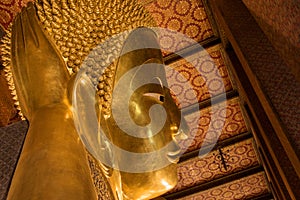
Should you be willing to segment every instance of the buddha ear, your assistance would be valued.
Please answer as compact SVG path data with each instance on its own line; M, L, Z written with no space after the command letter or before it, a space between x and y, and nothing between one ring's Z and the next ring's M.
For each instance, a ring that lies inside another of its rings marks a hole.
M102 171L106 178L110 178L112 176L113 170L113 155L111 147L110 149L110 144L107 140L106 142L107 137L106 139L102 138L102 140L101 140L103 144L101 145L102 151L101 149L103 159L101 163L101 160L97 160L99 161L99 165L102 170Z
M112 173L112 167L113 155L111 147L109 140L101 128L100 119L98 107L98 103L97 99L96 88L84 70L80 70L74 80L72 91L72 109L74 120L75 126L78 134L81 140L85 147L94 158L100 163L99 165L103 172L106 177L110 177ZM106 126L103 123L102 126Z
M76 76L74 80L72 91L72 110L74 119L74 123L78 134L80 138L84 145L91 154L97 154L98 140L98 130L99 126L98 122L97 113L95 108L96 102L95 96L96 90L92 83L90 79L87 75L84 70L80 70ZM92 155L96 158L98 156Z

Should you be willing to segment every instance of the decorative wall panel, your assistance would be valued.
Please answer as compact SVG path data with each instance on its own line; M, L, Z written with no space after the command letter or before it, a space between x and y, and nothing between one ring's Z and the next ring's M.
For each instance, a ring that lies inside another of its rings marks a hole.
M266 178L264 172L262 172L246 177L240 179L217 187L212 188L208 190L204 191L188 196L179 199L182 200L201 200L205 199L214 200L238 200L251 199L270 192L268 186Z
M217 178L222 177L231 173L240 171L259 164L259 159L258 161L256 150L253 143L253 139L250 139L222 148L226 161L226 165L227 171L218 159L219 153L218 149L209 153L203 158L197 157L190 159L179 164L178 169L178 183L172 191L173 192L179 191L199 184L204 183Z
M169 86L177 103L179 107L183 108L196 103L200 102L217 95L233 89L233 88L227 68L226 64L222 56L222 50L220 44L213 47L208 49L206 51L198 52L189 56L188 55L185 59L181 59L169 65L170 68L166 70L166 73Z
M190 129L190 133L188 135L188 139L181 141L180 144L181 147L186 149L187 147L187 152L198 149L202 146L213 144L217 141L221 141L247 131L247 127L242 114L241 107L239 102L239 98L235 98L229 100L224 103L220 103L216 105L214 105L213 109L209 107L185 116L187 122ZM205 138L205 144L203 142Z
M0 24L5 30L19 11L20 12L22 7L23 7L29 2L34 0L1 0L0 5Z
M6 199L11 180L18 160L28 127L28 125L26 121L21 121L11 125L3 127L0 128L0 200L4 200Z
M206 39L214 35L213 30L208 17L206 13L205 8L201 0L156 0L144 6L150 13L153 17L159 27L164 28L182 33L189 37L198 42ZM164 33L159 39L161 45L163 49L175 51L179 50L190 45L191 43L181 37L179 38L174 38L172 34Z

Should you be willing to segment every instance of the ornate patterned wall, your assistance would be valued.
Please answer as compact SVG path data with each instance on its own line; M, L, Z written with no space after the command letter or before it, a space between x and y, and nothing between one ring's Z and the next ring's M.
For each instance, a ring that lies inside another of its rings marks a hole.
M0 186L0 200L5 200L10 184L21 150L22 145L26 134L28 126L27 122L23 121L21 121L5 127L1 127L0 130Z
M200 200L204 199L215 200L231 200L233 199L238 200L251 199L257 196L265 194L269 192L268 186L269 185L267 184L265 174L262 172L246 177L240 179L217 187L212 188L208 190L191 195L190 195L179 199L182 200Z
M167 76L170 86L176 96L183 99L182 108L186 108L220 94L235 89L227 69L227 65L221 45L216 45L206 50L210 54L196 54L190 55L194 60L189 64L183 59L173 62L170 66L185 77L188 81L184 82L172 72L168 71ZM238 172L260 165L256 152L253 140L250 139L222 148L228 159L227 166L227 170L217 159L219 154L218 150L213 151L203 158L195 157L185 161L179 164L178 171L179 182L172 192L176 192L201 184ZM214 36L216 34L207 15L205 6L201 0L157 0L159 1L150 0L142 1L141 1L152 15L160 27L167 28L178 31L189 36L193 39L199 42ZM247 127L242 115L239 98L234 98L229 100L225 103L225 107L218 105L214 105L217 116L225 119L224 125L221 130L217 127L219 119L211 119L212 108L208 107L198 112L189 113L185 117L191 129L190 136L195 136L188 151L198 150L202 144L204 136L208 133L212 138L219 132L221 132L219 141L227 139L248 131ZM206 198L210 198L221 199L225 198L229 199L233 196L238 197L247 197L258 196L265 192L269 192L264 175L260 173L221 186L186 197L187 199ZM5 29L8 24L20 9L28 0L5 0L0 6L0 16L4 16L0 22ZM99 195L98 199L110 199L111 195L107 188L107 184L93 160L90 165L91 170L92 168L95 184ZM175 49L178 50L186 47L190 44L186 41L176 41L168 35L164 35L159 39L162 46L167 49L174 49L175 43L179 44ZM189 99L190 86L197 95L197 99ZM214 124L213 132L208 132L208 123ZM186 145L189 139L181 144L182 146ZM196 67L196 72L191 66L192 63ZM199 115L201 116L199 121L195 120ZM241 189L245 191L243 194L240 193ZM219 79L210 79L215 76ZM184 87L186 83L189 87ZM219 86L224 84L224 88ZM168 51L163 54L167 55Z
M227 158L228 158L227 163L228 167L229 168L225 169L221 162L217 162L216 156L220 155L217 150L211 152L206 156L202 158L198 157L193 158L183 162L179 164L178 169L178 177L179 181L176 187L171 192L175 192L197 185L210 181L214 179L228 175L259 164L256 151L252 139L249 139L226 147L221 150L228 155Z
M203 144L204 138L208 135L207 140L205 145L213 144L217 137L219 142L245 132L248 130L241 112L241 107L239 102L239 98L234 98L226 102L226 107L224 104L220 104L214 105L215 107L212 113L212 108L210 107L200 110L202 111L192 113L185 116L187 122L190 129L190 131L188 135L188 139L184 140L180 143L181 146L187 148L188 146L187 152L189 152L200 148ZM220 124L220 120L222 125L221 130L218 128L218 124ZM222 124L222 119L224 121Z
M9 90L8 91L8 87L4 74L4 73L1 69L0 74L0 116L0 127L7 125L12 122L14 117L16 116L17 112L16 108L14 107L14 103L12 99L12 97Z
M170 88L176 97L180 101L182 105L178 105L182 108L186 107L205 100L233 89L229 74L228 75L227 67L222 54L223 48L219 45L210 48L205 51L196 53L186 57L185 59L181 59L169 65L173 70L167 70L166 74ZM196 95L197 99L194 99L192 94ZM192 60L189 63L186 59Z
M28 2L32 1L34 0L1 0L0 5L0 22L1 26L5 29L7 28L10 22L11 22L18 12L20 12L21 8L25 6Z
M146 8L151 14L159 27L177 31L181 33L186 35L196 41L202 41L214 35L214 33L203 4L202 1L194 0L184 0L176 1L172 0L156 1L151 1L148 3L145 1L139 0L143 3L144 2ZM190 41L181 40L177 42L178 38L174 38L170 33L170 35L166 33L159 38L161 46L165 49L169 49L178 50L182 49L190 45ZM176 44L176 47L173 46ZM167 54L167 52L164 53Z

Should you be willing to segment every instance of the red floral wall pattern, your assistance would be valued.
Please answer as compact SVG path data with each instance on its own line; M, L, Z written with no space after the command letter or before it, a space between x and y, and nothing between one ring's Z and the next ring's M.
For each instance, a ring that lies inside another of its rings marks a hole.
M214 35L212 27L210 23L203 4L201 0L158 0L148 3L145 7L153 17L159 27L165 28L179 32L189 37L198 42L210 37ZM176 38L171 34L166 33L162 35L159 39L161 45L163 49L169 50L171 52L179 50L190 45L190 42L182 38Z
M188 148L186 152L189 152L200 148L203 144L204 139L207 135L207 140L205 145L213 144L215 140L221 141L225 139L230 138L236 135L243 133L247 131L247 127L242 115L241 108L238 97L233 99L229 100L225 103L214 105L215 108L212 111L211 107L204 109L199 112L195 112L184 117L185 118L190 129L190 131L188 135L188 139L184 140L179 143L182 148ZM218 124L223 124L219 129Z
M213 151L208 154L203 158L197 157L183 162L179 164L177 171L178 171L178 183L175 187L171 192L176 192L199 184L204 183L217 178L236 172L240 171L259 164L256 151L252 139L250 139L222 148L222 151L228 155L228 161L227 163L228 167L226 171L219 161L217 161L216 156L218 155L218 151Z
M266 178L264 173L262 172L246 177L240 179L208 190L194 194L194 195L187 196L183 198L180 198L180 200L200 200L204 199L215 200L235 200L250 199L254 197L268 193L269 191Z
M20 12L22 7L23 7L29 2L34 0L1 0L0 5L0 23L3 28L6 29L18 12Z
M218 45L211 48L206 51L196 53L190 56L185 59L181 59L176 62L169 65L173 70L169 69L166 72L168 83L171 90L174 96L178 99L180 103L179 107L183 108L196 103L207 99L222 93L233 89L229 75L223 58L221 53L222 48ZM193 98L195 95L197 99ZM189 63L186 59L190 60Z

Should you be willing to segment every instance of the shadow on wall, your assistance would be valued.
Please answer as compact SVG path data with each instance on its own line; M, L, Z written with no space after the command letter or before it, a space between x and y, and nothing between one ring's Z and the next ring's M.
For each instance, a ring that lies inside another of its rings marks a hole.
M247 0L243 0L244 3L254 17L257 22L272 44L289 67L298 80L300 81L300 20L300 5L299 1L291 0L281 0L273 1L259 0L255 1Z
M5 34L5 33L1 26L0 27L0 41L2 38ZM2 64L2 60L0 58L0 70L4 69L3 68ZM0 56L1 58L1 54Z

